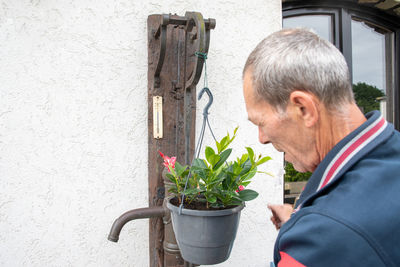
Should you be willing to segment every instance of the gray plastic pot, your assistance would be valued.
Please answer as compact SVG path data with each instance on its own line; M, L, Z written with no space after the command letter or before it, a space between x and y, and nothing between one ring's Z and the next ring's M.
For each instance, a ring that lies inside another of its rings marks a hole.
M179 207L171 204L169 199L167 206L171 213L173 228L183 259L191 263L201 265L206 265L217 264L226 261L230 255L236 235L239 223L241 210L244 208L244 204L230 209L210 211L206 210L192 210L183 208L181 214L179 214Z

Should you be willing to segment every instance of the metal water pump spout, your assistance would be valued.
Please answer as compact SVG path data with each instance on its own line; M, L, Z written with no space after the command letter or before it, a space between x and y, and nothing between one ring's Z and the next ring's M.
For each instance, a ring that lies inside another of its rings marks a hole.
M113 224L108 237L108 240L115 242L118 242L120 233L125 224L129 222L130 221L137 219L149 218L160 217L164 217L167 213L167 209L163 206L153 206L155 207L142 208L131 210L126 212L116 219Z

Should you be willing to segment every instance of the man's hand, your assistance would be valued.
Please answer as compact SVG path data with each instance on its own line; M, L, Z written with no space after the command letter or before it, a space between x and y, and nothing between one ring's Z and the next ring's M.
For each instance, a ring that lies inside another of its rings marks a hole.
M290 217L293 211L293 209L292 205L288 204L278 205L274 205L268 204L267 208L268 207L271 211L272 213L271 220L272 222L275 226L277 230L281 228L281 227Z

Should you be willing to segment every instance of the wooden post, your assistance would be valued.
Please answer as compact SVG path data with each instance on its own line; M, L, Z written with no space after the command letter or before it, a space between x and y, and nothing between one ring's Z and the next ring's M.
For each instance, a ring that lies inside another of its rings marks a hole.
M215 28L215 20L211 19L204 21L201 14L196 12L187 12L184 17L173 15L150 15L147 22L148 28L148 141L149 207L163 205L165 191L162 173L164 168L163 161L158 152L159 151L168 156L176 156L178 161L189 165L194 153L195 145L196 92L196 85L200 77L203 60L196 57L195 52L207 53L209 40L209 30ZM149 231L149 239L150 267L193 266L188 263L184 262L180 255L167 248L164 254L163 239L175 240L171 227L167 225L167 233L164 233L164 227L163 218L150 218Z

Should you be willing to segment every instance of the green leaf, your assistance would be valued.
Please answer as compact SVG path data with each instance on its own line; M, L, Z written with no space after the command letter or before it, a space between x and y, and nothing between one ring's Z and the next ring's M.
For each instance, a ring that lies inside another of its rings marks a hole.
M272 177L274 177L274 175L268 172L261 171L257 171L257 173L261 173L266 174ZM306 172L306 174L307 174L307 173ZM286 181L286 180L285 179L285 181Z
M236 200L237 201L242 202L244 201L240 198L238 197L240 196L235 195L231 197L233 198L232 199Z
M194 158L193 164L191 168L191 173L196 174L202 179L204 180L206 179L209 172L210 171L204 161L204 160L196 158L195 160Z
M216 142L216 146L219 154L221 151L221 144L217 141Z
M236 133L238 128L237 126L234 131L234 134L232 138L230 138L229 131L226 136L221 139L220 144L220 148L218 149L218 153L220 153L226 149L231 143L235 138L236 137Z
M197 158L193 160L192 168L195 167L193 168L202 169L208 169L208 168L203 159L202 159Z
M176 194L174 195L178 195L178 191L177 191L176 187L170 187L169 189L168 187L168 192L171 193Z
M238 125L234 130L234 136L235 136L237 131L239 127Z
M233 164L233 176L236 176L240 174L243 168L236 162Z
M228 189L231 182L231 178L232 176L230 174L226 173L224 173L222 184L222 188L226 190L227 189Z
M211 158L214 154L215 156L215 152L211 147L207 146L206 145L205 152L205 156L208 162L212 165L214 165L211 162Z
M257 161L256 164L258 166L272 159L270 158L272 157L267 156L265 157L264 157Z
M214 203L218 200L217 199L215 195L208 194L210 195L206 195L206 198L209 203Z
M168 165L168 167L169 171L172 175L177 176L175 171L173 167L172 169L172 165Z
M247 152L248 150L249 159L250 159L252 164L254 164L254 152L252 148L248 147L246 147Z
M182 193L189 196L195 194L197 195L200 190L197 188L191 188L187 189Z
M185 171L187 167L187 165L183 166L178 162L175 162L175 171L177 175L178 176L182 176L183 172L185 172Z
M241 185L243 185L245 188L249 183L250 185L250 181L245 181L247 182L242 182Z
M220 160L221 157L219 155L215 154L213 155L211 155L208 160L208 161L212 167L213 166L217 164L216 163Z
M184 180L186 178L189 172L189 171L190 170L186 169L180 174L180 178L181 176ZM185 167L187 167L186 164Z
M249 201L255 199L258 195L259 194L255 191L250 189L245 189L243 190L238 192L239 196L239 198L243 201Z
M250 180L250 179L254 177L257 172L257 170L255 169L251 169L253 170L250 170L247 174L243 176L241 180L244 181Z
M223 177L219 178L217 176L217 179L214 179L210 181L207 185L208 187L209 185L209 187L219 183L223 181L224 179Z
M189 186L191 186L193 188L197 188L198 186L198 175L191 175L191 177L189 179ZM185 178L184 180L186 180Z
M172 182L175 184L176 183L176 179L175 176L174 176L170 173L166 173L166 177Z
M239 164L242 163L243 163L248 159L249 155L247 154L243 154L239 161L238 160Z
M225 150L228 145L229 145L228 140L229 142L229 135L228 135L224 137L223 137L220 143L221 147L221 151L219 151L219 153L224 150Z
M243 168L240 173L239 175L241 176L246 174L251 170L252 166L252 165L249 159L248 158L244 164L242 164L242 168Z
M201 191L205 191L206 189L205 185L201 183L200 182L199 187Z
M229 141L228 145L233 142L236 136L236 133L234 133L234 135L232 137Z
M230 155L232 151L232 149L228 149L224 151L220 154L220 159L213 167L213 169L217 169L226 162L226 161Z

